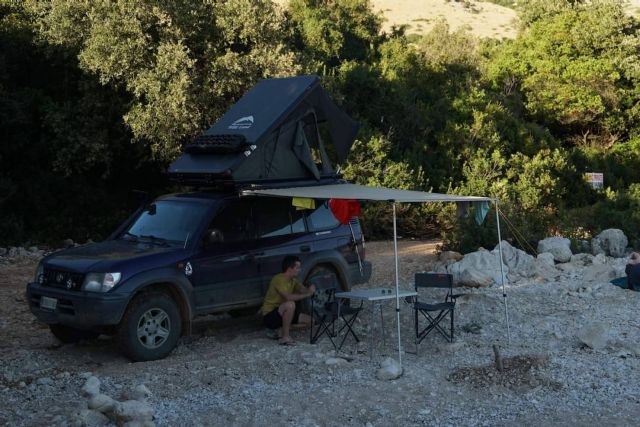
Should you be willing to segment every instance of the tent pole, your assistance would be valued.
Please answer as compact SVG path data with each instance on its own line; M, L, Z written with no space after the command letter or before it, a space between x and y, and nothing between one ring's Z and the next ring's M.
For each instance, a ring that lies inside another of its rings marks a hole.
M399 294L399 270L398 257L397 234L396 209L396 203L394 200L393 205L393 219L394 241L395 269L395 278L396 300L397 333L398 341L398 352L400 369L402 370L402 352L401 347L400 324Z
M512 344L511 343L509 320L507 302L507 295L505 289L505 281L504 266L502 250L501 241L501 235L498 203L498 199L495 199L496 217L497 225L498 243L500 262L501 275L502 283L503 299L505 314L505 318L507 329L508 345Z

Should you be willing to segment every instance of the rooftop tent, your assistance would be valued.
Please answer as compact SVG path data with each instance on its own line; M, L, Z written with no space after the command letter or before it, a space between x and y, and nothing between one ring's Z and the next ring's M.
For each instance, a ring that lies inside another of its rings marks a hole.
M183 183L201 185L225 181L237 184L248 183L257 184L282 181L324 181L337 177L330 154L338 165L345 161L360 127L334 103L323 89L318 76L299 76L295 77L261 80L235 104L209 129L184 148L184 154L171 164L168 171L171 179Z

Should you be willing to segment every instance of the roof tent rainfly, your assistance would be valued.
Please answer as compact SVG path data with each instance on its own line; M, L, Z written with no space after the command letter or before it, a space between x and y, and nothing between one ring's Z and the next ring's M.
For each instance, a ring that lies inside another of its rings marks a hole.
M508 342L510 342L510 333L504 270L498 209L498 200L493 198L474 196L462 196L414 191L400 190L381 187L372 187L346 183L337 183L339 184L319 185L304 187L276 188L272 189L248 189L240 191L242 196L296 197L320 199L352 199L364 201L387 201L393 203L394 254L395 258L396 315L397 319L398 353L400 367L402 364L402 352L400 334L399 293L399 274L397 240L396 203L460 202L495 202L496 208L497 232L500 262L505 320L507 331Z

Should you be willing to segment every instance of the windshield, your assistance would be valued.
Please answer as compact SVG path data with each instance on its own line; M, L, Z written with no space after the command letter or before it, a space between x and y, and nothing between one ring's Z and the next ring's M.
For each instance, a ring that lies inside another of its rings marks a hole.
M185 245L193 238L207 211L209 205L195 202L173 201L164 200L155 202L142 212L128 229L124 231L120 238L136 240L141 239L147 239L154 242L163 243L178 243Z

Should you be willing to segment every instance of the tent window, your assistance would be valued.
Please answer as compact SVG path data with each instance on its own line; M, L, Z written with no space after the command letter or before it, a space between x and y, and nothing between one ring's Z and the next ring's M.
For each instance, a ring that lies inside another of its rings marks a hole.
M307 220L309 227L310 231L319 231L331 229L335 228L339 225L339 221L335 217L329 209L327 203L325 202L323 203L319 203L319 207L312 212L307 214Z
M272 199L268 200L261 200L256 206L256 219L259 237L263 238L305 232L305 226L302 211L297 211L291 204L290 199Z

